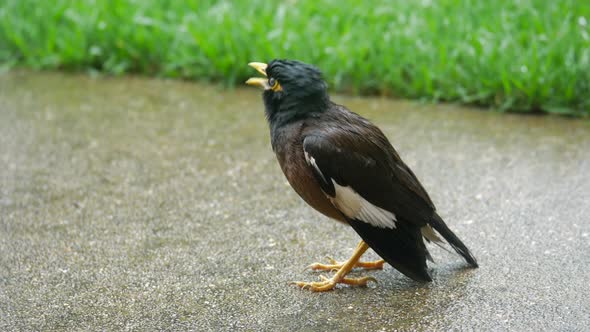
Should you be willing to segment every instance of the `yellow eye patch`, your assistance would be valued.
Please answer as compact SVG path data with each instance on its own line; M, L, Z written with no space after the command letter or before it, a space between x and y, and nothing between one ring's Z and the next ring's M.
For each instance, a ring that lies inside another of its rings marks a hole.
M269 84L271 88L271 90L276 91L274 92L282 91L282 88L279 83L278 80L274 79L275 78L270 78L269 80Z

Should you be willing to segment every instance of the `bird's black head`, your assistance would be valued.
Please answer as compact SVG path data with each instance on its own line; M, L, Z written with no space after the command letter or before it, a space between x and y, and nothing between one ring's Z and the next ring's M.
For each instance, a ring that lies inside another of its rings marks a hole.
M263 97L267 117L271 125L281 125L297 119L312 116L327 109L329 102L329 97L327 91L327 85L323 79L320 71L314 66L293 60L273 60L267 64L256 62L248 64L267 77L265 78L250 78L246 83L264 88Z

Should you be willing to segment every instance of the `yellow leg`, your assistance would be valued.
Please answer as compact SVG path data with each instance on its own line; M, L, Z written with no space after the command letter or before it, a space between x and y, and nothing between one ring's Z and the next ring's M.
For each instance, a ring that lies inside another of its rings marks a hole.
M327 257L331 264L314 263L305 268L307 269L311 269L315 271L319 270L328 271L336 271L342 267L346 262L339 262L330 257ZM381 259L380 260L363 262L365 261L359 261L355 264L354 268L362 268L366 270L379 270L383 269L384 261L385 260Z
M376 279L372 277L350 278L345 277L359 262L360 258L369 247L364 241L360 241L351 258L342 264L336 273L331 279L324 276L319 276L323 281L315 282L292 282L303 289L308 288L313 291L325 291L333 289L338 283L361 286L366 286L369 281L376 282Z

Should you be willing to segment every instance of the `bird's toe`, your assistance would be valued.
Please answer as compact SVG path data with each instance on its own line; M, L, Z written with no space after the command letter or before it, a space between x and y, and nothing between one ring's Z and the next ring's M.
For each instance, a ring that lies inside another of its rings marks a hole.
M325 264L317 262L310 265L306 267L306 270L309 269L316 271L336 271L340 269L347 262L339 262L334 259L330 257L327 257L329 264ZM354 266L356 268L361 268L367 270L378 270L383 269L384 260L380 259L375 261L367 261L365 262L361 261L357 262Z
M308 289L312 291L317 292L328 291L334 289L338 283L346 284L352 286L367 286L368 282L373 282L377 283L376 279L372 277L348 278L339 278L335 276L331 278L329 278L323 275L318 276L322 281L314 282L292 282L291 284L295 285L303 289Z

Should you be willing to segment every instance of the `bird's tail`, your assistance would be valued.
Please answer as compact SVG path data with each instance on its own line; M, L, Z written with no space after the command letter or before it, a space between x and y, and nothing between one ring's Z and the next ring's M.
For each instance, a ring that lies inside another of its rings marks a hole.
M430 224L451 246L456 252L460 255L474 268L479 267L476 259L470 251L465 245L448 227L439 215L435 212L432 220Z
M351 220L348 222L361 237L378 255L403 274L416 281L425 282L432 281L427 269L426 259L430 256L422 238L419 228L413 224L407 223L405 225L401 223L395 228L382 228L373 226L363 221Z

